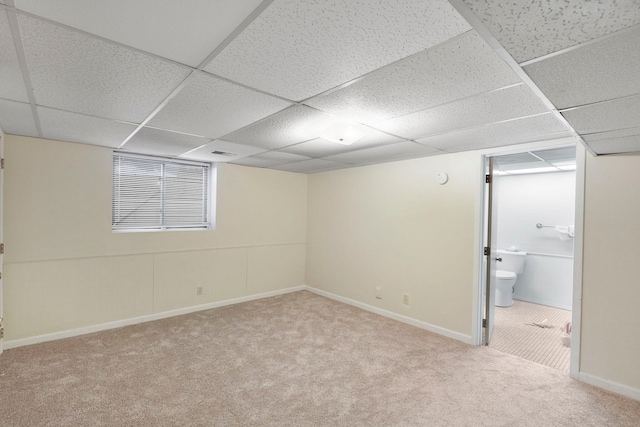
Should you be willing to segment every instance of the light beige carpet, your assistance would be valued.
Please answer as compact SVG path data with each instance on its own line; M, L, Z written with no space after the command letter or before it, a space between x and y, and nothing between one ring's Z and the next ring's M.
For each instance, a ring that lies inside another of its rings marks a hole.
M495 325L490 344L492 348L547 366L569 373L570 348L562 344L561 337L565 334L561 328L567 322L571 321L571 311L515 300L512 307L496 307L495 314ZM550 325L554 328L542 328L533 324L545 321Z
M295 293L79 337L9 350L0 359L0 426L10 426L457 426L638 426L640 403L572 380L564 373L485 347L470 346L303 291Z

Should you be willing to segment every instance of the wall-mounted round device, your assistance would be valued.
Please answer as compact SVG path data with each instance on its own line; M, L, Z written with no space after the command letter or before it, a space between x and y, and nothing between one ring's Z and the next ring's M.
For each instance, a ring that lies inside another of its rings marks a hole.
M439 172L436 177L436 180L438 184L443 185L448 182L448 176L447 174L443 172Z

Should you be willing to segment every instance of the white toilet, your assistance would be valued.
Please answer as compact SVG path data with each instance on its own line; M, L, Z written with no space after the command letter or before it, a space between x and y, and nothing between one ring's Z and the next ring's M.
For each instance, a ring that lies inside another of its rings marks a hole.
M508 307L513 305L513 295L514 288L518 275L523 272L526 256L526 252L516 252L501 250L497 250L497 257L503 260L497 264L495 298L495 305L501 307Z

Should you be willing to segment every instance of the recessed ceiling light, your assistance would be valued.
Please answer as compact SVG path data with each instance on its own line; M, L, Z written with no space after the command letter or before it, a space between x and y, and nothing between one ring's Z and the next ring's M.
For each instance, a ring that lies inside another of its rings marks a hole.
M523 174L541 173L548 172L557 172L559 168L551 167L539 167L541 168L520 169L514 170L510 170L509 173L510 175Z
M329 125L329 126L319 133L319 137L332 142L345 145L350 145L369 134L372 131L368 127L355 123L343 121L338 121Z

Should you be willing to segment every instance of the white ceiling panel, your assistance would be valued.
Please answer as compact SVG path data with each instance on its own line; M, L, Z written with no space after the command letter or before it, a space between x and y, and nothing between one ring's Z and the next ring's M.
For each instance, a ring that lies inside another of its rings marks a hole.
M299 162L291 163L274 167L275 169L292 172L303 173L313 173L346 168L350 166L343 163L334 162L321 159L312 159Z
M439 150L409 141L387 145L328 156L322 159L349 164L368 164L377 163L406 158L411 157L417 157L435 154L443 154Z
M349 1L332 0L322 1L276 0L205 69L211 72L293 100L302 100L353 79L361 75L435 45L470 29L469 25L445 0L390 0L386 1L372 0Z
M505 6L504 2L481 0L463 0L483 22L513 57L519 62L530 60L622 29L640 23L640 3L636 0L612 0L512 1Z
M89 116L57 110L41 107L37 108L42 131L43 137L49 139L82 143L112 147L117 147L136 129L135 125Z
M426 136L479 125L547 112L548 110L539 98L524 84L497 90L414 113L381 122L375 126L385 131L411 139L421 138Z
M595 133L582 136L585 142L598 154L607 154L631 152L636 152L640 151L640 127L635 127L619 130Z
M195 160L210 162L231 162L246 157L264 152L264 149L238 144L220 140L214 140L203 146L180 156L180 157Z
M563 115L576 131L581 134L600 132L633 127L640 124L640 95L629 97L598 103L572 109L562 112Z
M9 24L7 14L4 10L0 9L0 98L24 102L29 102L17 54L15 48L14 41Z
M7 100L0 99L0 127L5 133L10 134L38 137L38 133L33 116L30 104Z
M299 155L272 151L261 154L255 156L247 157L232 162L232 163L241 165L267 168L290 163L306 160L310 160L308 157Z
M486 91L517 83L521 81L512 69L474 32L470 31L448 42L370 74L363 79L343 89L310 100L305 103L344 118L373 125L379 121L411 113Z
M609 139L622 138L631 136L640 135L640 127L635 127L619 130L611 131L582 135L582 138L587 142L605 140Z
M634 30L610 37L598 42L580 47L574 50L527 65L523 68L558 109L568 108L640 93L640 38L640 26Z
M571 136L564 124L551 113L487 125L476 128L467 129L420 139L417 142L449 152L454 152L472 150L552 139L557 138Z
M281 110L292 104L274 97L262 94L228 82L204 73L194 75L184 89L168 102L166 106L149 122L150 126L181 132L195 134L212 139L217 138Z
M185 64L196 67L260 4L262 0L191 0L187 3L177 3L172 0L115 0L105 1L65 0L61 1L17 0L16 4L18 8L61 23Z
M224 140L245 144L271 150L317 138L319 133L336 120L333 116L302 105L296 105L259 122L225 136Z
M136 135L126 143L122 149L126 150L141 153L170 156L176 156L187 152L210 142L209 139L204 138L145 127L140 130Z
M593 141L587 143L595 153L600 154L634 153L640 152L640 132L639 134L616 138Z
M40 105L107 118L132 122L141 122L172 92L189 73L188 68L180 66L26 16L20 15L19 21L36 102Z
M283 148L279 151L314 157L322 157L345 152L357 150L367 147L372 147L382 145L391 144L403 141L403 139L372 129L372 133L350 145L345 145L339 144L320 138Z

